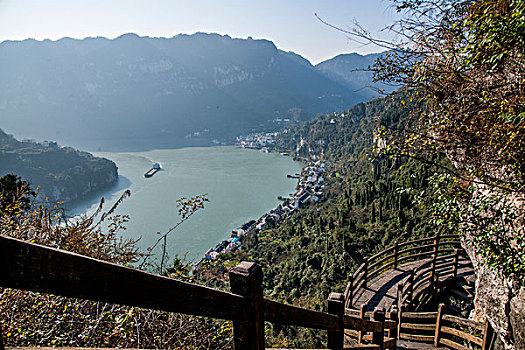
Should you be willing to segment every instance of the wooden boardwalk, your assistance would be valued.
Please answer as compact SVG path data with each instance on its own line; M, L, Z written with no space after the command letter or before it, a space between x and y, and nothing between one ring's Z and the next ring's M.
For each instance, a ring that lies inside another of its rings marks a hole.
M397 287L399 283L403 283L409 278L411 271L431 262L431 259L424 259L403 264L394 269L386 271L368 282L366 288L360 287L354 294L352 305L354 309L358 308L363 304L367 305L367 310L372 311L375 307L384 308L388 311L391 311L393 305L395 305L397 300ZM473 281L474 275L471 263L467 258L461 257L458 262L458 276ZM441 282L450 277L448 276L442 276L438 273ZM422 290L428 283L420 287ZM439 272L439 265L436 271Z

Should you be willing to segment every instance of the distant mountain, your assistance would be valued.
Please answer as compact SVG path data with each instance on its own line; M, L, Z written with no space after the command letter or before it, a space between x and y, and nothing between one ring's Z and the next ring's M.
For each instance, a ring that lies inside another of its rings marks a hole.
M31 184L33 191L40 187L37 198L43 200L47 198L52 202L61 201L68 202L101 189L116 182L118 177L116 164L107 159L96 157L86 152L78 151L70 147L62 147L54 142L37 143L30 141L18 141L12 136L7 134L0 129L0 177L10 173L18 175Z
M98 37L79 40L67 38L56 41L7 41L0 44L0 127L19 137L41 140L55 140L61 143L92 150L128 150L208 144L213 139L226 139L267 125L276 118L305 119L318 114L346 109L355 104L373 97L369 91L349 88L343 80L336 81L299 55L278 50L272 42L265 40L233 39L228 36L198 33L193 35L179 35L172 38L151 38L127 34L112 40Z
M374 66L375 61L384 53L361 55L356 53L344 54L339 55L331 59L321 62L314 67L326 77L345 86L351 91L357 92L370 98L376 97L380 94L387 94L392 92L398 88L378 82L373 82L373 72L369 69Z

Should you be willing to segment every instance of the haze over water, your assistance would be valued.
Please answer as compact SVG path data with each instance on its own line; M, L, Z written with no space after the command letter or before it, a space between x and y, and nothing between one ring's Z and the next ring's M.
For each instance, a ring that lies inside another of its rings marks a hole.
M120 205L116 213L130 215L130 220L127 224L127 230L121 232L123 237L140 238L139 246L144 250L155 243L159 236L157 232L165 232L179 220L176 207L177 199L208 193L209 202L197 213L171 233L168 239L168 251L170 259L188 252L187 259L198 261L208 249L230 236L231 230L250 220L258 218L280 204L279 195L287 197L295 191L297 180L286 178L287 173L295 174L301 171L302 164L275 153L266 154L259 151L239 149L231 146L207 147L127 153L96 153L95 155L113 160L119 168L119 184L102 194L106 200L106 210L115 202L127 187L131 190L131 196ZM77 214L88 208L94 209L98 204L99 197L76 204L70 213ZM160 163L163 169L151 178L146 179L143 175L156 162Z

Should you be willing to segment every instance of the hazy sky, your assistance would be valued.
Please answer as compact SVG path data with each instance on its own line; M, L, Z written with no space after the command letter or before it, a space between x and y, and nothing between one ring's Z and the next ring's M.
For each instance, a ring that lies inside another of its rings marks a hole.
M352 27L352 23L356 20L372 33L376 34L393 20L395 13L389 0L123 0L0 0L0 41L33 38L41 40L48 38L54 40L64 37L83 38L89 36L102 36L113 38L125 33L133 32L140 35L170 37L180 33L211 32L243 38L249 37L271 39L280 49L296 52L315 63L342 53L351 52L368 53L382 51L377 47L361 45L348 39L346 35L328 27L315 18L314 12L328 22L346 29Z

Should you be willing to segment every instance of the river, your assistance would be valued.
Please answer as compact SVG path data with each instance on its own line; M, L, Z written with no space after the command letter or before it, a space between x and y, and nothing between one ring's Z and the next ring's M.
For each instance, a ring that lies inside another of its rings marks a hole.
M123 201L116 213L129 215L130 220L126 225L127 229L121 233L123 237L136 239L140 238L139 247L144 250L153 245L160 235L156 232L165 232L179 220L176 207L178 199L208 193L205 207L180 226L168 236L167 245L170 259L186 254L186 261L198 261L210 247L230 236L231 230L252 219L257 219L265 213L278 206L280 202L276 196L288 196L295 191L297 180L285 177L287 173L295 174L301 171L302 164L277 153L264 153L254 150L239 149L232 146L218 146L175 149L154 150L146 152L113 153L101 152L93 154L115 161L119 169L119 180L115 186L99 194L73 204L68 214L75 215L96 209L102 195L106 201L106 210L127 189L131 189L131 196ZM157 161L164 169L150 178L144 178L143 174Z

